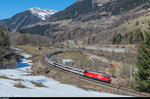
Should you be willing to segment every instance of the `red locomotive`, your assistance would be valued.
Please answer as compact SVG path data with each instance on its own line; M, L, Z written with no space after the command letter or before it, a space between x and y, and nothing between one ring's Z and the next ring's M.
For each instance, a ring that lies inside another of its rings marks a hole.
M84 72L84 76L87 77L91 78L102 81L102 82L111 83L111 78L108 74L99 72L87 71L86 69Z

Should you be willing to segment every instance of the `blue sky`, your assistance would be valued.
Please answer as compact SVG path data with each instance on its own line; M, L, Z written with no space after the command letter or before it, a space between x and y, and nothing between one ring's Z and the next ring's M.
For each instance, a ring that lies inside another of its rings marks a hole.
M33 7L39 7L43 9L51 9L59 11L64 9L75 2L77 0L0 0L0 20L3 19L9 18L18 13L26 10Z

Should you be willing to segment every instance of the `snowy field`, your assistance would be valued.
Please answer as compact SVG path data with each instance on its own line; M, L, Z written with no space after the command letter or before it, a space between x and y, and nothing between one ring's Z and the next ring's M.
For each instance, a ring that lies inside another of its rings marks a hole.
M32 65L32 60L28 60L26 59L33 56L25 53L24 54L20 54L22 55L26 58L24 59L22 59L14 69L6 69L0 70L0 77L8 77L5 79L0 78L0 97L130 97L128 96L115 95L113 94L105 93L89 90L85 90L77 87L73 85L63 84L53 79L45 77L46 76L30 76L29 74L33 73L32 72L30 69ZM31 82L43 83L42 84L47 87L40 87L34 86L36 85ZM18 88L13 85L20 84L26 87L27 88Z

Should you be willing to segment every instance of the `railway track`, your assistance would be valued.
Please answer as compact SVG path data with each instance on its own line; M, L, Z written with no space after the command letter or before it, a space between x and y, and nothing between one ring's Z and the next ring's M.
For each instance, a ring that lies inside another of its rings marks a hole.
M80 79L80 81L84 81L90 83L91 83L97 86L110 89L116 91L115 93L118 92L117 94L118 94L122 95L119 93L124 93L124 95L126 95L138 97L150 97L150 95L148 94L143 93L134 91L135 90L129 89L124 87L116 88L116 85L114 84L110 84L98 81L98 80L93 79L85 77L79 74L75 73L65 70L62 69L57 67L53 66L46 61L44 56L40 61L43 65L56 71L56 70L59 71L60 71L64 73L72 76L77 79L81 78Z

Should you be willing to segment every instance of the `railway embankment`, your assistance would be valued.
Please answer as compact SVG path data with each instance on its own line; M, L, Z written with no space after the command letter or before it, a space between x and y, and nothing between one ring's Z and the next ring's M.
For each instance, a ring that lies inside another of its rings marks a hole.
M66 83L66 81L68 81L68 83L75 84L83 88L84 87L86 87L86 89L88 85L88 88L100 91L105 92L116 94L121 95L126 95L140 97L145 97L149 96L149 94L138 92L134 91L134 90L122 87L117 86L113 84L108 84L100 82L96 80L91 79L83 77L83 76L70 72L62 70L49 64L48 62L44 60L44 57L41 61L42 64L46 66L51 67L51 71L53 69L55 71L56 75L52 77L60 78L58 79L60 80L61 78L61 80ZM68 80L67 79L64 81L65 78L62 77L66 77L71 79Z

